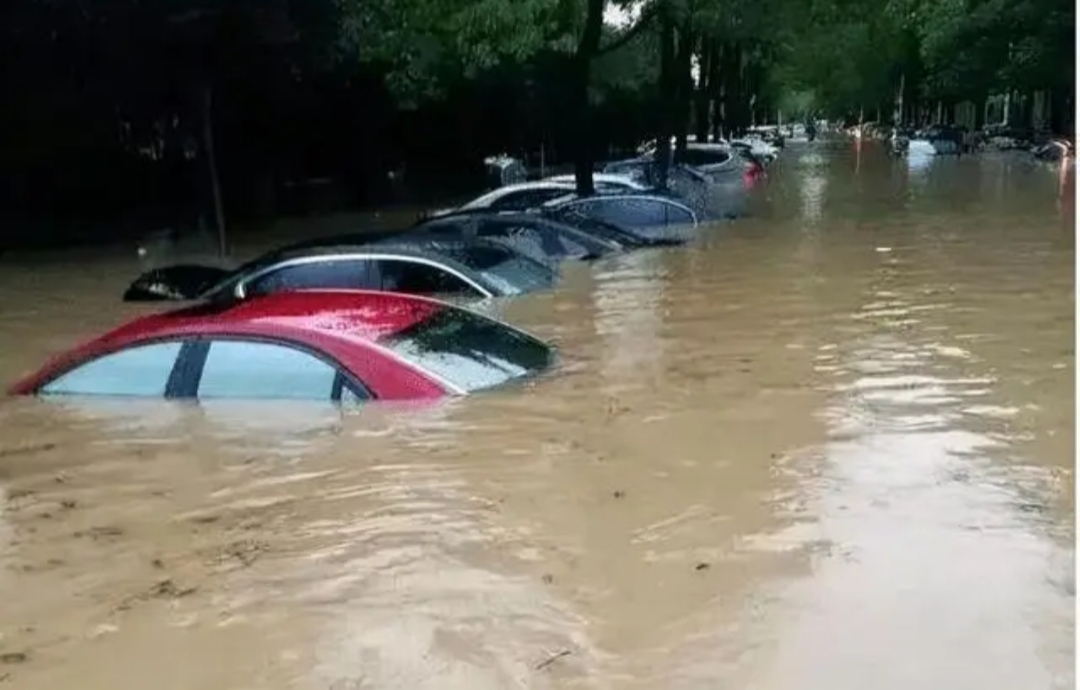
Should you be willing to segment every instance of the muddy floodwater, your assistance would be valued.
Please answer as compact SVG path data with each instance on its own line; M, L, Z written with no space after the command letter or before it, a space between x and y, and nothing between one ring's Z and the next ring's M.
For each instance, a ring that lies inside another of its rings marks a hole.
M560 288L500 306L505 318L559 344L562 364L536 384L421 409L371 407L358 411L287 405L3 401L0 410L0 688L104 690L500 690L504 688L846 690L1034 690L1074 687L1074 229L1072 187L1053 169L1005 155L894 162L872 146L819 142L789 146L749 205L754 216L705 230L694 244L566 267ZM133 248L3 257L0 264L0 375L6 383L53 352L147 308L119 303L120 294L137 269Z

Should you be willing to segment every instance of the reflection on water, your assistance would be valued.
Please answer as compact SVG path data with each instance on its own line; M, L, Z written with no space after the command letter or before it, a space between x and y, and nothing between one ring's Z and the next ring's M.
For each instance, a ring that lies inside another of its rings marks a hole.
M1016 400L1008 407L995 400L996 376L969 373L973 355L948 331L932 328L949 303L930 304L890 291L874 293L854 317L867 322L867 335L822 347L817 366L836 379L834 403L825 411L833 440L826 446L824 467L814 468L818 486L810 492L814 538L830 542L837 557L822 559L814 577L796 582L787 594L791 608L801 612L782 626L777 656L767 673L777 687L791 687L808 676L831 688L990 687L1068 687L1072 660L1072 594L1044 583L1071 579L1068 527L1035 517L1051 508L1023 496L1036 486L1035 497L1058 494L1060 467L1024 466L1019 474L1010 465L1010 443L1019 440L1009 427L1023 405L1029 412L1038 409L1032 402ZM896 666L890 658L901 648L920 663ZM1058 460L1066 460L1069 449L1063 446ZM980 664L970 661L991 650ZM938 625L925 625L938 612Z
M812 224L819 220L822 214L822 206L828 185L828 160L819 147L799 147L797 157L793 162L797 164L799 173L797 180L801 204L801 213L804 220Z
M602 267L597 276L593 296L595 303L595 329L606 344L599 363L610 394L616 394L621 386L634 383L644 376L650 376L652 366L663 361L663 345L660 337L663 282L663 251L652 250L639 252L616 258Z
M936 157L919 171L865 143L857 165L849 143L789 145L748 219L713 229L693 245L567 267L561 288L497 305L504 317L560 345L559 369L531 385L434 405L349 409L245 403L131 405L114 401L7 401L0 407L0 655L0 678L19 688L143 688L149 676L159 688L703 688L1072 688L1073 584L1073 228L1063 228L1058 176L1007 156ZM36 306L0 309L5 344L0 374L10 379L72 341L145 309L116 300L135 267L127 254L48 257L0 269L0 292Z

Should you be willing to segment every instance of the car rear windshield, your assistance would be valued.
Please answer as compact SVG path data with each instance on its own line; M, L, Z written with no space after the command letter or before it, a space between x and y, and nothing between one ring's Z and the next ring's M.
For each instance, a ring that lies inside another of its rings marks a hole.
M532 375L548 367L554 356L552 349L542 342L522 332L463 309L446 307L419 322L379 340L380 344L411 363L467 392L493 387L521 377Z
M551 212L550 216L558 221L572 226L584 232L606 240L613 241L625 246L635 247L645 245L640 239L632 233L613 225L587 216L573 209L556 209Z
M518 294L552 286L556 277L552 268L501 245L492 243L440 249L441 252L480 274L506 294Z

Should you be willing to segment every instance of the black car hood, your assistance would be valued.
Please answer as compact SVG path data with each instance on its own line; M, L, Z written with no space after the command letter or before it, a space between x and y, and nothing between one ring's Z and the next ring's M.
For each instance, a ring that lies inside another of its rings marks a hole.
M123 300L129 302L170 301L181 301L199 298L210 289L227 278L233 271L218 267L183 264L153 269L142 274L132 282L123 295Z

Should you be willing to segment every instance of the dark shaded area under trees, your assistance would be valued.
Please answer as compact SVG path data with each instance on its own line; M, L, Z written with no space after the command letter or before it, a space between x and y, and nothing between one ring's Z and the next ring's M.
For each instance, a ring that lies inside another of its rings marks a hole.
M395 197L395 176L421 197L474 192L483 185L482 158L503 151L528 158L535 166L542 147L548 165L576 163L580 188L588 191L592 162L629 151L646 136L675 137L677 156L689 134L741 133L752 123L819 116L890 120L899 103L908 122L929 117L951 120L965 103L981 125L989 96L1015 94L1013 120L1072 133L1075 10L1071 0L652 0L632 7L633 22L619 29L602 22L613 0L8 0L2 7L4 108L0 152L4 233L0 246L87 241L140 235L158 228L216 224L214 168L225 218L245 221L387 203Z

